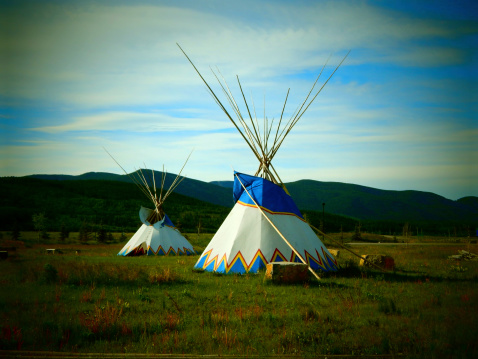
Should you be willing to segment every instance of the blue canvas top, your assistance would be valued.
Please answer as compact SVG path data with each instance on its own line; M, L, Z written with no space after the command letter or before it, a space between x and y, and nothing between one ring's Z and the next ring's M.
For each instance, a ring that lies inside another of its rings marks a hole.
M288 213L292 213L301 218L303 218L299 210L292 199L284 190L281 186L277 185L270 181L262 178L244 174L234 171L234 183L233 190L234 204L238 201L245 204L255 206L254 200L259 206L271 212ZM252 202L252 200L241 184L241 182L254 199Z
M146 220L149 216L153 211L153 210L141 206L140 208L139 215L141 221L146 225L153 225ZM165 225L172 227L175 227L173 223L169 217L165 213L163 218L164 219L154 224L159 223L158 226L163 227Z
M175 227L173 223L167 215L166 213L164 216L164 218L163 225L167 225L173 227Z

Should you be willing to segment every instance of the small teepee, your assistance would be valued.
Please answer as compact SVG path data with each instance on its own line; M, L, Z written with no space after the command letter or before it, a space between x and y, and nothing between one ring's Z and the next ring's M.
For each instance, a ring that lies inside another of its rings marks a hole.
M163 209L163 204L168 197L184 178L180 177L182 171L187 162L183 166L178 174L168 189L163 192L166 178L166 174L163 167L161 183L159 189L159 196L157 189L154 174L151 170L152 188L148 182L146 170L141 169L131 174L127 174L118 162L110 155L113 159L148 198L152 200L155 209L150 209L143 207L140 208L139 215L140 219L143 224L120 251L118 255L125 256L148 255L191 255L195 254L193 247L174 225Z
M337 271L337 262L305 220L292 199L271 162L285 138L302 116L346 58L348 53L320 88L314 96L313 91L325 67L321 71L304 101L284 125L283 118L289 92L287 93L281 116L276 125L265 116L262 122L257 120L255 108L248 105L238 76L237 80L247 112L248 119L244 117L225 80L221 81L213 70L214 75L234 112L236 119L234 119L186 54L180 47L182 51L204 83L213 98L242 136L259 161L259 167L254 176L234 172L234 183L233 196L235 205L199 258L194 268L221 273L237 273L256 272L271 262L285 261L306 263L313 274L318 278L314 270Z
M157 211L142 207L138 213L143 224L117 255L127 256L146 255L193 255L195 252L191 244L181 234L166 214L164 214L162 219L155 222ZM147 220L153 218L153 222Z

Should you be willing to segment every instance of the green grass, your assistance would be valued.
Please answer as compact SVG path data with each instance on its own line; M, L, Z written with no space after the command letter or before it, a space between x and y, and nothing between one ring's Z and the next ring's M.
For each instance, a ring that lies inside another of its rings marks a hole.
M291 354L304 357L325 354L352 354L356 355L401 354L407 357L476 357L478 353L476 324L478 319L478 262L456 262L446 259L460 249L478 253L478 246L466 244L440 244L436 246L386 246L366 245L350 248L360 254L386 253L395 259L396 271L386 273L359 267L357 258L342 250L338 258L341 269L337 274L322 274L323 280L294 285L274 285L263 280L264 275L219 275L191 271L198 257L117 257L117 253L124 243L105 245L53 244L41 245L26 239L25 246L20 248L8 259L0 262L1 279L0 306L0 350L22 350L113 353L183 353L237 355L266 355ZM189 234L188 238L195 248L204 249L212 235ZM63 249L63 255L46 255L45 247ZM78 256L75 249L82 250Z

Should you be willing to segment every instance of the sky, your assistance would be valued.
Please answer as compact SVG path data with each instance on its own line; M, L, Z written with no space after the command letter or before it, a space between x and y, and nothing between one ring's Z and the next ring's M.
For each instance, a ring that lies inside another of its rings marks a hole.
M182 175L203 181L233 180L233 170L254 174L258 166L257 160L240 135L211 97L202 81L177 45L181 46L222 101L227 105L212 70L220 72L243 109L236 76L240 79L248 104L253 103L259 120L280 118L286 94L290 90L284 115L288 119L305 98L322 67L326 64L318 86L322 85L349 50L349 55L284 141L272 163L284 182L308 179L329 182L344 182L388 190L415 190L432 192L453 200L466 196L478 196L478 3L471 1L300 1L227 1L217 0L195 1L0 1L0 176L21 176L35 174L62 174L77 175L88 172L124 173L103 149L108 150L127 172L146 167L177 174L192 151Z

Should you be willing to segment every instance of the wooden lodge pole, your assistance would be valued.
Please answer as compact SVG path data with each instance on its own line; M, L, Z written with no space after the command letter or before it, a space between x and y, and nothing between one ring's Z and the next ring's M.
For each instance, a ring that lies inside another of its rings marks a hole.
M319 280L321 279L307 263L301 255L295 249L284 236L280 231L267 216L248 191L236 173L235 175L236 177L239 181L246 192L259 210L260 210L262 214L277 232L280 236L292 250L300 259L303 263L307 265L310 272Z
M364 260L366 262L382 271L384 271L384 269L372 262L357 254L351 250L329 236L327 235L322 231L313 226L309 223L309 226L314 230L320 234L324 236L324 238L330 239L332 241L337 244L342 248L346 250L359 258Z

